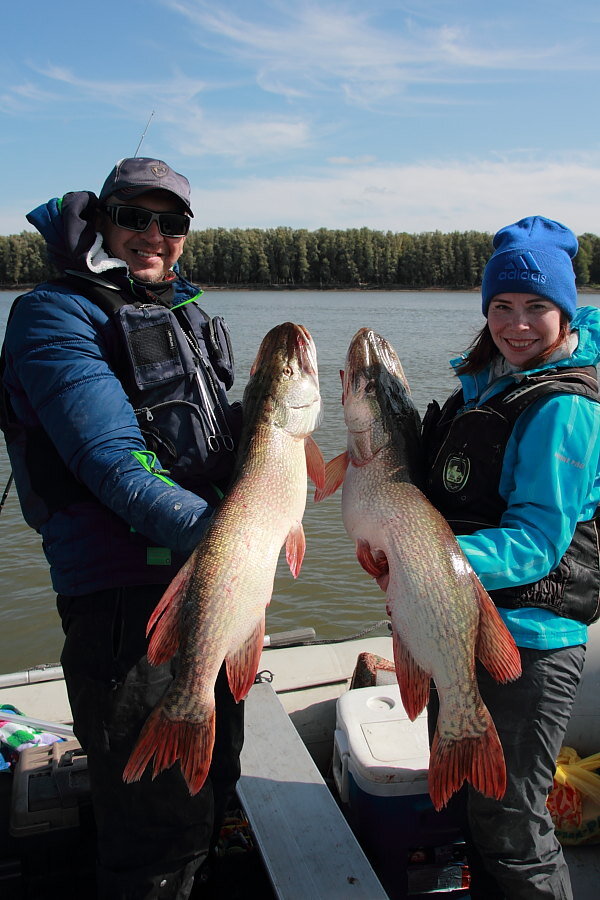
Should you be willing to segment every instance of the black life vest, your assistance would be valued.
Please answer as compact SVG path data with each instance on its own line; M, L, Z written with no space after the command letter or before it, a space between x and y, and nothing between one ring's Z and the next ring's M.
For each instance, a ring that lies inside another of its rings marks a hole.
M533 402L552 393L575 394L599 401L597 373L594 367L565 369L554 369L523 378L518 385L512 385L476 408L465 409L462 391L452 394L441 410L435 400L429 407L423 421L423 439L428 466L427 496L448 521L455 534L470 534L479 529L498 526L507 505L498 491L505 451L517 419ZM542 607L561 615L589 624L600 617L600 518L597 510L593 519L578 523L571 544L556 568L545 577L533 583L491 591L490 595L497 605L505 608Z
M67 275L54 282L90 299L108 315L119 336L118 351L109 363L120 381L134 409L147 449L156 454L160 467L172 480L216 505L230 480L241 429L241 405L229 403L226 393L234 379L234 363L227 325L220 317L211 319L193 300L172 308L167 307L149 290L137 295L77 275ZM67 468L43 428L26 429L14 415L6 389L2 386L0 404L0 426L4 432L26 520L33 528L38 528L56 511L76 502L96 499L91 493ZM19 301L19 297L14 301L11 313Z

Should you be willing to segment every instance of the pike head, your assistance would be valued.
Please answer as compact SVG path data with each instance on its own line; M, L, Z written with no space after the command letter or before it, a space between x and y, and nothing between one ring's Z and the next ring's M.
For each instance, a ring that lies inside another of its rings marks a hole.
M340 372L343 388L342 402L344 406L344 415L349 437L349 448L356 461L366 462L384 448L391 447L401 454L403 463L411 472L411 480L420 481L420 421L418 413L410 397L410 389L399 359L392 345L380 335L368 328L362 328L353 336L348 349L344 369Z
M322 408L318 377L316 348L310 333L303 326L287 322L272 328L262 340L257 356L253 364L243 398L245 428L253 432L262 425L278 428L299 439L305 438L317 428L321 420Z

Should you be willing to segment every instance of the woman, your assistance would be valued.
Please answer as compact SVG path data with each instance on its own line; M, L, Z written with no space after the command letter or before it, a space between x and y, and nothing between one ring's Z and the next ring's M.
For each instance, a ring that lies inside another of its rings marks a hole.
M481 693L499 732L506 759L507 789L502 801L491 800L468 786L458 800L466 811L473 898L572 898L568 871L545 804L583 666L588 625L600 615L599 519L600 485L600 408L596 367L600 357L600 309L589 307L578 308L572 260L578 249L576 236L562 224L536 215L499 230L494 239L495 250L486 267L482 287L482 311L488 320L466 355L452 362L461 384L442 408L431 403L422 428L428 455L428 496L450 523L468 560L495 602L521 653L523 676L512 684L498 685L481 665L477 666Z

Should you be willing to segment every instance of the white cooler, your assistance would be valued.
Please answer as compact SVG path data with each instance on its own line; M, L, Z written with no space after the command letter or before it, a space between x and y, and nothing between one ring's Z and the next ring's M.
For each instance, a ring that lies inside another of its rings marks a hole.
M458 830L451 816L445 810L437 814L430 800L427 783L429 755L427 714L424 710L414 722L410 721L402 704L398 684L349 690L338 699L333 758L333 776L341 801L347 805L347 814L361 843L383 877L384 886L400 878L400 859L406 859L409 850L446 845L458 840Z

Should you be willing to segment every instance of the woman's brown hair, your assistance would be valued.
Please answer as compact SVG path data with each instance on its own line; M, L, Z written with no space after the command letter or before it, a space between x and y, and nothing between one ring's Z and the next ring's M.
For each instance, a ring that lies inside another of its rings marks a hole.
M500 352L493 340L487 322L475 338L469 347L467 357L455 370L457 374L476 374L485 368ZM527 361L527 369L536 368L543 364L566 339L570 332L570 323L565 313L561 311L560 326L558 337L554 342L535 358Z

